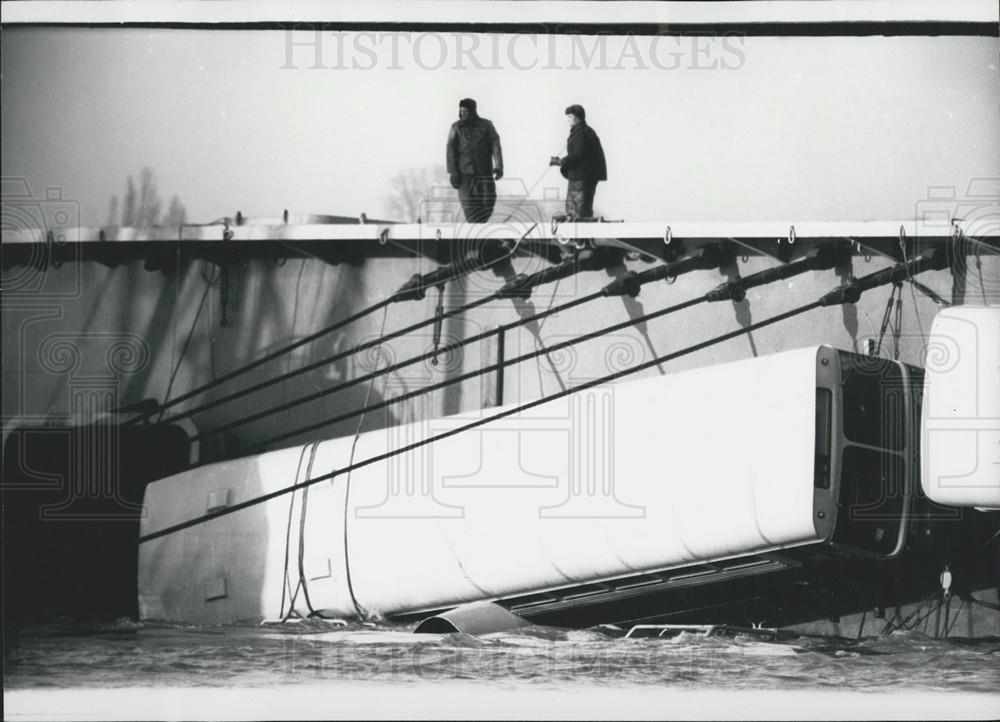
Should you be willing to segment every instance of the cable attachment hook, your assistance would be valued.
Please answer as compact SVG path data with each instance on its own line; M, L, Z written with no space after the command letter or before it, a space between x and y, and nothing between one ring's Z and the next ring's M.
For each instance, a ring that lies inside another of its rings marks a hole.
M858 253L863 255L866 263L870 262L872 258L871 254L866 247L863 246L859 240L852 238L848 238L851 245Z

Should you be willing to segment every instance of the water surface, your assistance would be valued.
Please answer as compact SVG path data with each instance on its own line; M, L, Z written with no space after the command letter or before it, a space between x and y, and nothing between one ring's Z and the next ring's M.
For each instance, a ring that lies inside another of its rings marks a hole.
M751 636L726 638L686 633L667 639L625 639L604 629L574 630L534 627L476 637L460 634L418 636L402 625L342 625L312 619L294 623L202 628L128 622L102 625L54 624L22 630L10 643L5 656L5 690L37 706L49 698L57 708L62 695L44 696L43 691L106 691L98 700L105 704L114 690L167 690L197 696L199 691L266 690L283 695L316 695L323 700L371 689L372 717L385 707L387 695L415 695L413 703L398 712L418 714L421 699L433 704L439 690L476 689L469 699L480 705L492 695L526 705L533 695L548 690L574 691L577 701L594 694L594 706L583 705L581 712L600 710L602 701L626 698L635 701L653 692L673 698L685 693L760 694L790 702L779 709L798 710L791 700L847 699L846 693L880 693L912 701L926 694L948 695L955 700L975 700L979 707L943 706L943 714L974 715L981 709L1000 711L1000 639L935 639L914 631L858 640L830 637L805 637L767 642ZM904 716L902 707L882 707L863 701L858 701L861 717ZM790 716L854 716L847 708L826 707ZM201 708L192 715L238 718L237 708ZM133 716L142 716L142 702L153 698L139 693ZM502 702L478 713L504 715ZM617 706L627 716L647 716L639 709ZM158 716L186 716L157 706ZM689 708L687 717L712 707ZM672 716L672 707L652 716ZM733 715L751 715L738 707ZM917 704L915 711L934 709Z

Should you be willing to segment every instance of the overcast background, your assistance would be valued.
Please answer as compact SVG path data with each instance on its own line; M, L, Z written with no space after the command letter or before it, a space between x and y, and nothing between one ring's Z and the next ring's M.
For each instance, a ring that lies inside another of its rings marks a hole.
M26 178L36 196L52 185L80 202L82 225L106 224L111 196L123 195L127 177L150 167L164 200L176 194L195 223L242 211L249 216L282 212L388 215L394 175L443 164L446 133L462 96L477 98L482 115L493 120L502 136L508 180L500 190L511 194L537 183L550 155L562 151L566 135L563 107L580 102L606 146L610 178L598 192L597 212L614 218L694 220L910 218L929 186L955 185L960 195L973 177L997 176L1000 165L1000 95L995 37L747 38L702 39L542 36L364 36L312 32L15 28L2 31L2 175ZM551 170L533 191L539 197L564 183Z

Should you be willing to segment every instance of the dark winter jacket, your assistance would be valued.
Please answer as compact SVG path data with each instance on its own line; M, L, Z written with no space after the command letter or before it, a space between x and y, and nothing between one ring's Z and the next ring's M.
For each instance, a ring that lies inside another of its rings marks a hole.
M447 143L447 170L449 175L478 176L492 175L494 169L503 171L502 151L499 136L492 122L487 119L476 116L464 123L457 121L451 126Z
M571 128L567 144L567 154L560 162L562 175L569 180L603 181L607 179L607 170L604 152L599 138L595 131L585 122L581 122Z

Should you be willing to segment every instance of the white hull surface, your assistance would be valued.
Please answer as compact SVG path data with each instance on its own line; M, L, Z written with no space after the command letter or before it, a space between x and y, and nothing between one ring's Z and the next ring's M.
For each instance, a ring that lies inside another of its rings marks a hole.
M923 491L931 500L944 505L1000 510L1000 306L969 306L941 310L933 320L928 347L922 411L921 466Z
M821 493L814 488L816 397L820 359L837 353L826 347L814 347L669 375L589 389L355 470L273 499L139 544L139 601L141 617L209 624L317 613L339 617L406 614L808 544L829 539L836 509L817 515L819 496L833 498L834 489ZM142 536L350 465L352 436L201 467L148 485ZM357 439L356 463L468 423L477 417L460 415L364 433ZM484 409L491 416L504 408Z

